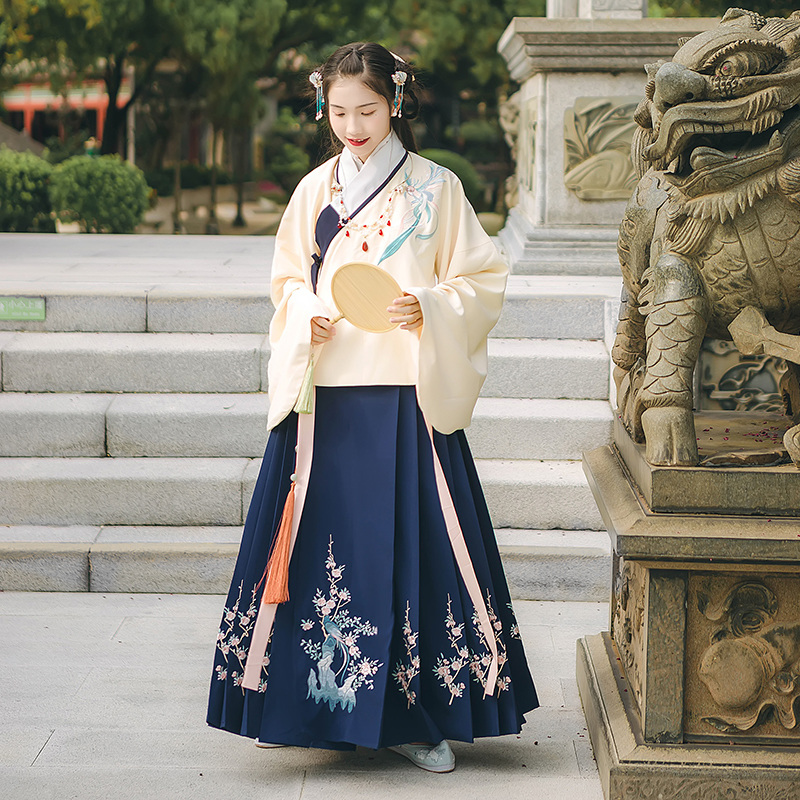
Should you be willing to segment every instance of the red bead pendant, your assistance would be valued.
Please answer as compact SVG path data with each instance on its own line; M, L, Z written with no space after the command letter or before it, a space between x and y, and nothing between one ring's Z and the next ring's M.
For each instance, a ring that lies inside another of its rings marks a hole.
M386 224L388 225L386 226L391 226L391 220L387 220Z
M362 250L365 252L369 251L368 250L368 245L366 241L365 240L362 244Z
M350 232L348 231L347 230L345 234L347 238L348 237L350 236Z
M382 236L384 235L382 229L379 230L379 235Z

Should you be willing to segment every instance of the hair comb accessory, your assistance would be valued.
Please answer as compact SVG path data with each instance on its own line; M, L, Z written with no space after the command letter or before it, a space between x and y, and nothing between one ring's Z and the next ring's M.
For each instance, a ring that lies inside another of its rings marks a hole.
M315 98L316 102L315 107L315 120L319 121L323 115L324 100L323 91L323 84L322 73L318 70L314 70L309 76L310 83L314 86L316 95Z
M395 84L395 95L391 113L391 117L402 117L402 107L404 88L408 75L405 71L397 70L392 75L392 79Z

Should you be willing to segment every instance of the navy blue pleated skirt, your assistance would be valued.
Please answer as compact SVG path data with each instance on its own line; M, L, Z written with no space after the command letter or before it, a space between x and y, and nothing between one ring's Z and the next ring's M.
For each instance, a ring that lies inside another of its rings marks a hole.
M500 669L492 694L484 697L490 652L452 552L436 487L430 442L413 386L317 387L313 466L289 573L289 601L279 606L258 691L244 690L241 681L262 589L260 583L288 490L294 465L298 418L293 413L272 430L246 521L240 551L217 642L207 718L209 725L270 743L338 749L376 748L415 741L461 740L520 732L524 713L538 706L485 501L463 430L447 436L434 433L435 443L495 633Z

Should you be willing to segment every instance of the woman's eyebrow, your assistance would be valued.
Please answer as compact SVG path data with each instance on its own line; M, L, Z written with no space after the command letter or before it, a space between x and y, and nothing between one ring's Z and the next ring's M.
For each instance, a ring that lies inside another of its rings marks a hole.
M379 102L377 101L372 101L367 103L356 106L356 108L361 108L377 104ZM331 108L338 108L343 109L344 107L339 105L333 104L330 105Z

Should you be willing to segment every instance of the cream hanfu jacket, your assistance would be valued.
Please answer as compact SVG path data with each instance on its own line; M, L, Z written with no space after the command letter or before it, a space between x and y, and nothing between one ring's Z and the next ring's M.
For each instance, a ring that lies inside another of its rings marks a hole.
M332 318L338 314L330 293L331 277L337 268L350 261L369 262L389 271L405 291L418 297L423 315L422 333L398 330L379 334L363 332L344 320L337 321L334 340L316 348L314 381L317 386L415 385L421 410L432 428L446 434L468 426L487 371L487 336L500 317L508 269L478 221L457 177L450 171L418 155L411 153L383 190L332 240L320 268L316 294L312 288L311 268L317 248L314 233L318 215L331 203L337 157L329 160L302 179L288 205L277 233L272 276L272 301L276 309L270 327L271 356L268 369L270 407L268 428L276 426L294 408L311 354L310 321L315 315Z

